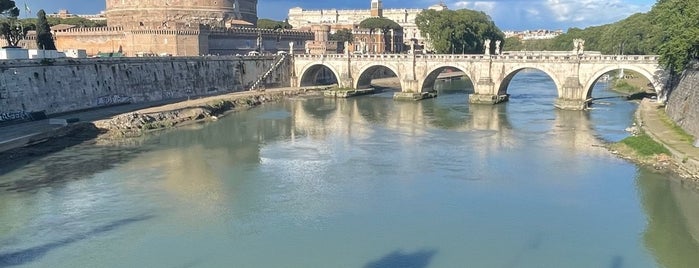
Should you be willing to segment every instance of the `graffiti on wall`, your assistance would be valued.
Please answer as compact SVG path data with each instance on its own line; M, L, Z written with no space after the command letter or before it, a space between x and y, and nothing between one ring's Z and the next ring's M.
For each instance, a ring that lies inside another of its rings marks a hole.
M96 105L99 106L109 106L114 105L127 104L132 102L132 98L128 96L120 95L106 95L108 96L103 96L96 99Z
M0 113L0 122L5 122L9 121L27 119L30 117L28 113L24 111L10 111L6 112Z

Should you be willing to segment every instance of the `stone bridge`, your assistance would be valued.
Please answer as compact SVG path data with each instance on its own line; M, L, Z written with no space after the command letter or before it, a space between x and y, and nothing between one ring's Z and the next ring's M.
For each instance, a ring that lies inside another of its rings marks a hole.
M323 82L318 78L330 76L332 81L340 87L353 88L369 88L372 79L391 73L399 78L402 92L396 94L418 94L432 90L436 80L442 71L449 69L462 71L473 82L474 92L469 97L470 103L481 103L494 104L507 100L507 89L510 82L517 73L525 69L536 69L548 74L557 87L558 98L554 106L563 109L581 110L586 108L591 100L593 86L600 77L611 71L625 69L636 71L649 80L660 98L664 101L665 73L658 63L658 57L653 55L611 55L538 52L513 52L500 55L451 55L429 54L362 54L358 55L332 54L321 55L301 54L294 55L293 62L292 86L312 86Z

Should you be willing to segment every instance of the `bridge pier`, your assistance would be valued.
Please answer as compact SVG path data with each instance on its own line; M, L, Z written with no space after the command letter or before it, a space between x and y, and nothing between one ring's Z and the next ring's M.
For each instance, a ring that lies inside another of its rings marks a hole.
M495 84L490 77L481 77L474 85L474 94L469 94L469 103L478 104L488 104L492 105L508 101L510 96L507 94L501 94L495 90Z
M476 104L487 104L492 105L508 101L509 99L509 95L507 94L502 95L494 94L479 94L475 93L477 94L470 94L469 97L469 103Z
M411 101L420 100L424 99L437 97L437 93L434 91L427 92L423 92L420 88L420 81L416 80L408 79L403 79L401 82L401 92L394 93L393 100L407 100Z
M554 106L559 109L566 110L584 110L588 108L588 105L590 101L590 99L584 100L577 99L557 98L555 101Z

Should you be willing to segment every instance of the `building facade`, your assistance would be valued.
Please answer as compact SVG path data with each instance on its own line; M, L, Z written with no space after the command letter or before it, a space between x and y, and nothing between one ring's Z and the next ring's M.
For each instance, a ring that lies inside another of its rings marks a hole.
M417 15L425 9L384 9L381 0L372 0L370 4L370 9L352 10L333 9L313 10L306 10L300 7L296 7L289 10L288 17L288 22L292 25L294 29L302 30L309 29L313 25L329 25L332 33L340 29L357 29L360 22L367 18L376 17L381 17L393 20L403 27L402 38L405 44L415 43L419 45L430 47L426 37L422 35L415 22ZM440 3L427 8L439 11L448 9L446 5Z
M260 29L249 27L239 27L239 25L254 25L257 20L257 0L106 0L106 9L104 13L107 20L107 27L77 27L54 30L54 36L58 50L77 49L85 49L88 55L99 55L115 53L126 56L170 56L226 55L245 54L251 51L269 52L274 53L280 50L288 51L291 43L296 50L302 51L305 41L314 39L311 31L274 30Z

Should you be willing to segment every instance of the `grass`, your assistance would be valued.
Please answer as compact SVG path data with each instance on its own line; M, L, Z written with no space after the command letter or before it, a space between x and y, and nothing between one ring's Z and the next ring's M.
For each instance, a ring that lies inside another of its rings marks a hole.
M680 138L681 141L691 144L694 142L694 137L685 131L670 118L664 110L660 109L658 109L658 114L660 119L665 123L667 127L674 131Z
M639 87L629 84L627 81L623 80L615 80L614 83L614 88L616 91L628 93L638 92L642 91Z
M641 135L628 137L622 140L621 142L636 151L639 155L644 156L650 156L663 154L670 155L670 151L661 144L654 141L651 137L646 134L639 134Z

